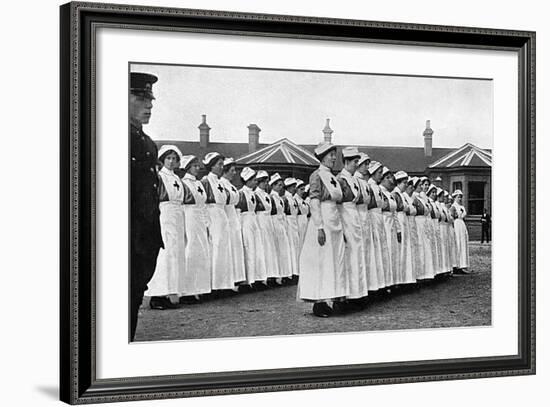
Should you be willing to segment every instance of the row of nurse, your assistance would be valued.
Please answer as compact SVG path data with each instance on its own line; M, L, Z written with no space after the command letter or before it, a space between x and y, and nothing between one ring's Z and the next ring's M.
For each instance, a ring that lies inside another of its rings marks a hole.
M452 272L454 267L468 268L467 246L468 236L463 220L465 211L462 205L460 191L455 192L456 202L451 206L444 191L432 185L426 177L412 179L403 171L393 173L379 162L374 161L354 147L348 147L341 150L344 167L336 177L331 173L337 158L337 147L326 142L318 145L314 152L321 164L310 176L310 204L311 214L299 259L300 277L298 288L298 299L313 303L313 314L320 317L328 317L335 311L339 313L356 309L364 304L369 292L387 291L392 287L413 284L420 280L434 279L436 275Z
M241 178L244 185L239 191L231 182L236 175L235 162L215 152L207 153L202 162L208 173L199 181L197 177L201 168L198 157L191 155L184 156L176 146L164 145L159 150L159 160L162 165L159 186L161 231L165 247L160 251L154 275L148 286L147 296L151 296L150 305L153 309L177 308L180 301L192 302L211 292L237 292L239 286L266 285L269 278L280 284L299 274L298 258L309 212L309 206L306 199L306 184L293 178L282 179L279 174L268 175L265 171L257 172L247 167L241 171ZM181 167L186 173L182 179L173 171ZM268 184L272 188L268 194Z

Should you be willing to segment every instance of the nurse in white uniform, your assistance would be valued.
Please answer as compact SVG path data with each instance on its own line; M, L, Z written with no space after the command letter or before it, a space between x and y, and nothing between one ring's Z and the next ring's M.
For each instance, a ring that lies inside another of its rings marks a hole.
M234 285L233 290L237 290L237 285L246 281L246 277L244 259L244 252L240 219L235 208L239 200L239 192L232 182L236 175L236 165L233 158L225 158L223 166L222 176L220 180L221 185L226 189L228 196L224 209L226 213L229 224L229 242L232 254L232 263L231 267L233 276Z
M409 177L405 171L399 171L395 173L394 177L396 185L393 191L393 196L397 204L397 215L401 228L401 240L400 265L401 271L400 273L403 278L402 284L411 284L416 282L416 280L413 265L413 255L412 236L409 218L410 208L411 204L405 195Z
M417 210L414 204L415 196L415 186L418 181L418 177L409 177L406 190L403 195L408 203L408 207L407 220L409 224L411 240L411 249L414 279L417 280L423 273L423 253L417 226L416 218L417 214Z
M451 266L451 270L454 270L454 268L458 267L457 252L456 239L454 225L454 220L451 208L453 201L451 194L446 190L445 199L445 204L447 211L449 215L448 223L449 231L450 252Z
M305 234L307 227L308 218L309 210L309 205L303 200L306 196L305 187L306 189L306 185L303 180L297 179L296 189L296 193L294 195L294 199L298 206L298 227L299 231L300 245L299 250L301 251Z
M202 161L209 173L201 179L206 196L206 206L209 217L210 249L212 259L211 268L211 272L212 290L233 290L235 286L234 282L233 263L231 245L227 243L230 235L230 227L225 208L228 198L228 193L222 184L220 179L223 169L224 158L221 154L214 152L209 152Z
M380 184L380 190L383 196L384 204L382 211L386 233L386 237L388 241L388 252L390 259L390 273L392 280L392 285L404 284L404 277L401 273L400 259L401 255L401 226L397 216L397 203L390 191L394 189L393 180L393 174L387 167L383 167L383 178Z
M279 264L279 274L285 283L290 277L291 279L293 270L290 244L286 222L286 217L284 213L284 202L281 196L284 186L282 178L278 173L274 173L270 178L269 183L272 189L270 193L271 201L271 211L272 221L275 231L277 253Z
M182 159L181 151L175 145L163 145L158 152L159 161L163 164L159 174L159 201L161 234L164 244L159 253L154 274L148 285L148 289L144 295L150 297L150 308L161 310L178 307L179 295L181 288L181 279L185 272L185 238L184 231L185 225L182 205L184 193L184 189L181 180L174 170L179 167Z
M295 201L294 196L296 189L297 179L290 177L284 180L284 193L282 197L284 204L286 219L287 232L289 237L292 263L292 272L293 276L299 276L299 257L301 245L299 236L298 215L299 211L297 202Z
M265 170L259 170L256 175L257 188L255 189L256 205L255 209L264 251L264 258L267 278L272 280L279 284L283 283L279 268L279 257L277 253L277 240L276 233L271 214L272 208L272 203L270 195L266 192L269 176Z
M461 190L457 190L453 192L454 202L451 207L452 215L454 219L454 225L456 241L457 257L457 266L460 271L464 273L467 273L470 266L469 257L469 249L468 245L469 237L467 228L464 220L467 214L466 210L462 203L463 194Z
M434 265L436 275L442 274L444 271L443 267L442 246L442 240L439 225L440 217L440 213L437 202L437 187L433 184L431 184L428 190L429 205L431 206L432 210L432 218L433 232L435 248L434 256L435 260Z
M342 201L342 191L339 183L331 171L336 162L336 146L324 141L316 147L314 151L316 157L321 163L318 169L312 173L309 180L311 205L311 217L307 230L302 251L300 257L300 275L297 294L298 299L313 303L313 315L320 317L329 317L333 311L329 305L330 301L336 302L344 300L349 294L348 284L345 269L345 248L343 227L337 205Z
M417 213L416 219L419 238L419 243L421 250L419 254L422 258L423 264L423 268L417 279L424 280L433 279L435 275L433 252L433 242L434 236L433 229L433 225L431 221L431 208L429 205L426 193L429 187L430 183L427 177L420 177L416 184L415 199L414 203Z
M378 281L382 283L381 288L389 288L393 283L393 278L391 274L391 268L388 243L382 210L384 206L384 200L379 185L383 178L382 174L383 168L382 164L376 161L371 161L369 168L370 177L368 181L371 197L371 203L369 206L369 211L372 220L374 243L377 259Z
M187 155L182 158L181 168L185 170L185 174L182 180L184 188L183 210L185 217L185 253L186 267L182 287L180 291L180 303L193 302L200 300L200 295L211 293L211 258L209 236L209 218L206 206L206 195L202 183L196 178L200 170L200 163L195 155Z
M445 191L441 188L437 188L437 200L436 204L438 208L440 216L439 222L439 226L441 238L442 258L442 267L443 273L449 273L452 269L450 259L449 240L448 236L447 219L448 213L446 208L444 204L444 195Z
M346 299L353 300L358 300L368 296L368 286L366 262L365 247L363 239L363 229L360 215L357 206L363 203L363 198L359 181L354 175L360 158L360 153L356 147L347 147L342 150L344 167L338 175L337 179L342 190L342 201L339 207L345 238L345 270L348 281L348 286L349 292ZM356 305L361 305L359 301L353 301L350 303L345 302L344 304Z
M371 216L369 212L369 207L371 204L371 192L368 183L369 173L368 168L371 161L369 156L362 152L358 162L357 170L354 175L358 181L363 199L362 202L357 204L357 207L360 217L363 234L366 270L367 274L367 283L369 291L376 291L384 286L378 279L378 266L374 243L373 228ZM373 197L374 206L377 206Z
M246 280L249 285L254 283L267 285L267 277L265 259L265 252L262 239L262 235L257 221L256 212L256 196L254 192L257 183L255 177L256 171L248 167L242 169L240 176L244 184L239 193L239 200L237 206L237 211L240 215L242 227L242 238L243 242L246 276Z

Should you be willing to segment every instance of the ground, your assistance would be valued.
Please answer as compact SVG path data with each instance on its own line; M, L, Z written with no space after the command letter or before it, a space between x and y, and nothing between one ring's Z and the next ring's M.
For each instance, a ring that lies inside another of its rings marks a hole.
M385 298L371 301L363 311L327 318L319 318L312 315L310 304L296 301L296 285L290 285L207 301L200 304L184 305L180 309L162 311L148 309L146 300L141 310L135 340L139 341L282 335L334 332L476 326L491 325L491 246L487 244L470 243L471 274L459 275L421 287L410 292L400 292Z

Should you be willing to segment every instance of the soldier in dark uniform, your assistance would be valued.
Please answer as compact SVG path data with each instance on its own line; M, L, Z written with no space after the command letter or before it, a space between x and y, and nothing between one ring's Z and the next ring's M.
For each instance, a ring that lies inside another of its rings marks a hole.
M483 245L484 241L485 240L488 244L490 241L490 234L491 220L491 216L487 213L487 209L485 208L484 208L482 217L481 218L481 223L482 231L481 242Z
M130 244L130 341L134 341L139 308L142 302L144 293L147 289L147 284L154 274L158 253L163 244L160 230L158 189L159 181L157 171L157 147L150 137L143 132L142 125L148 123L151 117L152 101L155 99L152 92L152 86L158 79L155 75L144 73L131 73L129 106L130 126L130 144L131 164L130 181L131 185Z

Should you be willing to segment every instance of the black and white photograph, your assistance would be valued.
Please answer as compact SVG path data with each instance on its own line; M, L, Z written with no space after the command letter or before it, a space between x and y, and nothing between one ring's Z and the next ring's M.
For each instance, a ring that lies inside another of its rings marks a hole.
M129 229L129 338L136 342L405 330L481 327L492 325L491 179L494 130L494 95L492 78L448 77L273 69L247 67L161 64L154 61L129 62L128 83L128 108L130 188Z

